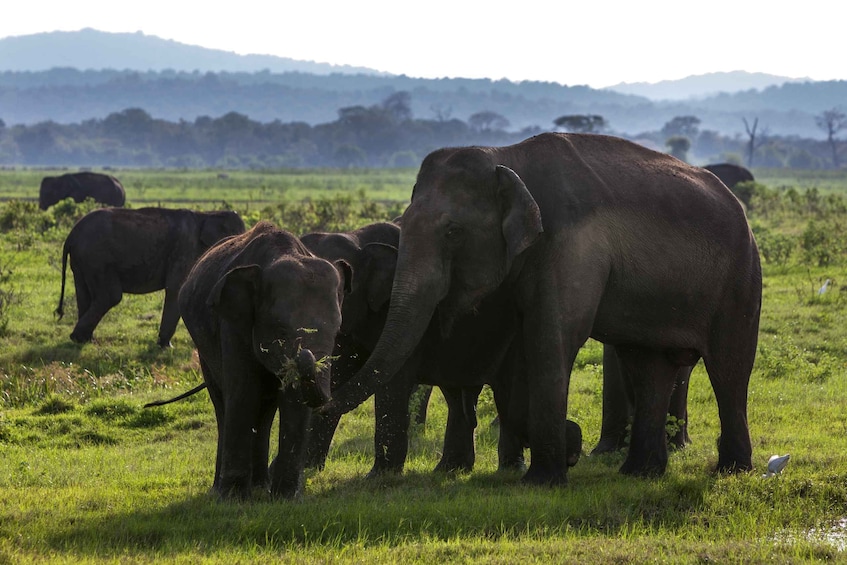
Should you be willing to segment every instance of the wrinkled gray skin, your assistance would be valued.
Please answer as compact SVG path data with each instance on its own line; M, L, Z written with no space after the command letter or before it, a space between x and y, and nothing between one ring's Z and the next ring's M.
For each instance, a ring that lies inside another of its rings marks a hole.
M273 497L292 498L302 494L304 461L312 409L329 399L331 374L328 365L316 365L316 361L331 355L340 325L343 293L349 290L352 279L351 267L342 261L332 263L313 256L295 236L262 221L247 233L224 240L197 260L179 294L179 307L185 324L197 348L203 376L215 410L218 429L218 442L213 492L223 497L247 498L254 488L269 490ZM278 459L269 477L268 466L270 430L277 409L280 420ZM281 383L280 375L292 377L286 366L294 360L298 375L293 382Z
M627 428L632 422L635 400L631 385L626 384L620 369L620 363L613 345L605 345L604 349L603 398L603 410L601 435L596 447L592 450L592 454L599 454L617 450L626 446ZM679 367L668 413L679 421L683 421L678 431L669 438L670 444L677 448L681 448L691 441L688 430L687 395L692 367ZM754 181L754 175L745 167L729 163L707 164L704 168L719 178L731 190L740 182ZM744 203L749 206L749 202Z
M82 202L87 198L91 198L100 203L115 207L122 207L125 203L125 191L123 186L115 177L105 174L89 172L81 172L79 173L70 173L59 176L49 176L42 179L39 194L39 208L44 210L66 198L73 198L75 202Z
M479 307L484 299L501 291L512 301L521 321L514 330L525 349L527 388L527 433L532 463L522 480L534 484L565 484L567 479L567 411L570 374L578 350L589 337L614 346L627 381L632 383L635 399L631 444L621 473L648 476L663 473L667 465L666 418L678 368L692 366L702 357L716 396L721 424L718 470L752 469L752 450L747 421L747 389L755 355L761 300L761 271L757 247L739 202L712 173L622 139L600 135L547 133L512 146L449 148L432 152L421 165L410 205L403 216L398 262L387 321L380 340L364 368L320 410L327 413L350 411L388 380L412 354L435 316L443 333L448 336L460 316Z
M62 262L62 282L60 298L56 313L61 318L64 312L63 304L68 256L73 271L79 319L70 337L74 342L83 343L90 341L96 327L106 313L120 302L124 293L143 294L165 289L165 299L157 343L162 347L168 347L179 320L177 299L180 286L198 257L221 238L245 232L244 221L233 211L207 212L159 208L124 209L106 208L92 211L77 222L64 242Z
M342 259L352 265L355 276L351 291L344 299L341 331L337 338L334 353L332 388L336 389L348 381L365 362L376 344L385 322L396 263L400 229L396 224L384 222L369 225L349 233L311 233L300 237L301 241L316 255L331 261ZM460 337L483 332L471 317L467 322L467 329L443 343L436 331L428 347L413 356L390 382L375 394L375 460L369 475L373 477L386 472L402 473L407 454L411 396L419 382L444 382L443 374L458 371L454 366L455 351L474 343L479 356L499 356L500 352L488 350L482 342ZM477 424L476 403L481 387L478 382L494 382L491 369L462 365L471 372L473 387L445 387L442 391L448 404L448 422L441 459L436 467L437 471L470 471L474 463L474 430ZM306 465L323 468L340 415L313 419ZM522 451L525 442L520 438L510 439L511 426L504 424L501 428L501 442L510 452L501 455L502 468L523 465ZM574 440L571 446L578 446L572 465L578 460L581 441ZM456 374L449 382L470 377ZM571 422L571 429L579 430L577 425ZM431 359L429 363L421 363L422 358Z

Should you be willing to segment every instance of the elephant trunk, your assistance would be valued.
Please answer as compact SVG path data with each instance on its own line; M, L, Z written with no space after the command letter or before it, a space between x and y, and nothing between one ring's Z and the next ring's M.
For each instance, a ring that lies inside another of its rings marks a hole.
M415 270L403 271L402 266L398 268L393 287L387 319L378 342L365 364L349 382L333 394L333 400L322 408L322 412L335 414L348 412L363 402L379 388L390 380L410 357L426 332L435 309L444 292L441 284L422 285L414 282L419 280L419 273Z
M314 408L325 404L330 398L330 372L328 367L319 367L314 355L309 349L302 349L297 353L296 363L297 371L300 377L300 385L305 403L310 407Z

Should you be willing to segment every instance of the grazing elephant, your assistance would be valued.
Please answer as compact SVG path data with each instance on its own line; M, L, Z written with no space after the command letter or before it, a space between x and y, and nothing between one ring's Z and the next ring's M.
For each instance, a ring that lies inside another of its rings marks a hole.
M70 337L75 342L82 343L90 341L96 327L105 314L122 300L122 293L143 294L165 289L165 298L157 344L167 348L179 322L178 297L179 288L198 257L221 238L245 232L244 223L236 213L231 211L207 212L159 208L124 209L106 208L92 211L77 222L65 240L63 249L61 294L56 314L62 318L68 255L74 276L79 319Z
M87 198L91 198L100 203L115 207L122 207L125 203L125 190L121 183L113 176L99 173L87 172L70 173L59 176L49 176L42 179L39 194L39 208L44 210L66 198L73 198L75 202L82 202Z
M269 488L272 496L290 498L302 493L305 454L312 409L330 398L330 365L319 361L330 357L341 322L341 307L344 291L349 292L353 275L350 266L342 261L331 262L315 257L296 237L263 221L247 232L220 242L199 259L188 276L179 294L179 311L196 346L205 383L214 406L218 430L218 443L213 491L223 497L247 497L253 488ZM279 455L269 478L268 463L270 430L276 411L280 410Z
M718 163L704 166L705 169L710 171L716 176L730 189L734 188L736 184L742 182L755 181L754 177L748 169L742 166L729 163Z
M631 445L620 472L638 475L662 474L667 466L666 417L678 368L694 365L702 356L715 393L721 421L718 470L752 469L752 450L747 421L747 390L756 350L761 300L761 269L756 244L738 200L709 172L622 139L602 135L546 133L511 146L447 148L432 152L422 162L409 206L403 215L398 260L387 321L378 343L364 367L319 410L326 413L349 411L391 378L414 351L434 319L446 336L465 312L483 313L487 297L504 292L517 311L516 337L526 350L527 432L532 462L522 480L535 484L564 484L567 480L567 412L570 375L577 352L589 337L613 346L636 399Z

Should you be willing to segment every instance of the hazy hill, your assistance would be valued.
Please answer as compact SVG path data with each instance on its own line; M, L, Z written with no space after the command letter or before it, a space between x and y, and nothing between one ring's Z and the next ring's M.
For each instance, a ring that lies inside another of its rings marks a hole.
M510 131L518 132L528 128L552 129L553 119L566 114L602 114L614 133L631 135L658 130L675 116L694 115L701 120L700 129L744 137L743 119L759 118L759 125L772 135L822 138L813 118L825 110L844 105L847 95L846 81L776 83L790 79L754 73L716 73L651 86L650 97L546 82L475 79L424 79L375 73L372 69L333 66L269 56L247 56L196 47L141 34L116 34L85 30L0 39L0 118L8 125L43 122L76 123L132 108L141 108L157 119L194 121L201 116L218 117L234 111L260 122L302 122L313 125L337 120L340 108L378 105L394 92L409 92L411 109L416 118L444 121L456 118L464 121L477 112L494 112L508 119ZM703 93L722 91L709 97Z
M723 93L732 93L750 90L761 90L768 87L781 85L792 82L810 82L809 78L792 78L762 73L754 73L743 71L733 71L694 75L678 80L668 80L655 83L640 82L632 83L622 83L605 88L620 93L642 96L654 100L679 100L703 98Z
M252 72L266 70L277 73L293 71L323 75L333 73L352 73L383 74L373 69L300 60L268 55L240 55L235 53L189 45L141 33L107 33L88 28L79 31L67 32L58 31L0 39L0 70L21 71L47 70L56 67L71 67L81 69L128 69L141 71L170 69L178 71L209 71Z

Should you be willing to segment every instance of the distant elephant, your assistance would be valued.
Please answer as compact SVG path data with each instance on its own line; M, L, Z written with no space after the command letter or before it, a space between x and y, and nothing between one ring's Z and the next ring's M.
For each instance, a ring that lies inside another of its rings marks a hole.
M61 294L56 313L60 319L64 313L63 306L68 255L74 276L79 319L70 337L74 342L83 343L90 341L96 327L107 312L121 301L123 293L143 294L165 289L165 298L157 344L167 348L179 322L178 294L181 284L200 255L222 238L244 232L245 226L240 217L233 211L201 212L180 209L148 208L135 209L105 208L92 211L79 220L70 231L63 245Z
M410 204L401 218L402 232L387 322L377 345L364 367L319 410L329 414L349 411L389 380L411 355L434 321L447 336L466 312L485 315L486 299L501 292L516 308L515 335L526 350L527 432L532 462L522 480L534 484L567 483L567 412L570 375L577 352L589 337L613 346L636 399L630 449L620 472L647 476L663 473L667 464L666 417L678 369L694 365L702 356L716 396L721 422L718 470L752 469L752 450L747 421L747 389L756 351L762 286L758 249L739 202L712 173L622 139L604 135L545 133L511 146L444 148L428 155L420 167Z
M716 176L730 189L734 188L736 184L742 182L755 181L753 174L746 168L742 166L730 163L718 163L716 164L709 164L703 167L711 172Z
M115 207L122 207L125 203L125 190L121 183L114 176L98 173L86 172L64 174L60 176L49 176L42 179L39 194L39 208L44 210L66 198L73 198L75 202L82 202L87 198L91 198L100 203Z
M198 351L204 381L214 406L218 430L218 442L213 492L223 497L247 498L253 488L269 489L272 496L290 498L302 493L305 452L312 409L329 399L331 377L328 360L341 324L341 306L344 293L350 291L353 275L351 267L343 261L329 262L314 256L294 235L261 221L248 232L220 242L201 257L190 272L179 294L179 310ZM280 414L279 453L270 477L268 471L270 428L278 409Z

